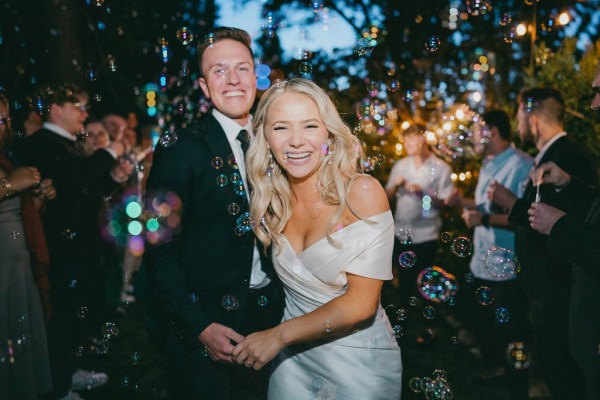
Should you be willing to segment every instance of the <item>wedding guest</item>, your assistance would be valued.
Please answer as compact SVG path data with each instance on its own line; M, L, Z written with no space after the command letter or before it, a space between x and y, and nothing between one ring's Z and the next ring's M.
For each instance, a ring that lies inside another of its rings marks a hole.
M85 124L85 129L87 136L77 142L80 147L87 156L91 156L97 149L105 148L110 145L110 138L108 132L102 123L98 121L93 121Z
M33 109L28 106L23 106L19 111L15 111L14 114L16 114L12 125L14 131L18 137L25 137L29 136L41 128L42 123L41 118L38 111Z
M248 215L248 187L244 157L252 132L250 110L255 99L256 81L250 36L244 30L223 27L214 29L197 45L201 75L199 82L205 96L212 101L214 108L190 127L177 133L178 140L167 146L157 146L147 184L147 196L149 200L166 193L177 197L182 205L181 226L170 241L149 246L144 259L149 279L151 295L156 298L152 311L156 314L161 345L167 359L172 397L179 399L265 399L269 372L242 368L232 362L232 350L247 334L272 327L281 320L282 296L270 263L256 244Z
M8 99L0 93L0 247L2 254L0 265L0 358L0 392L5 400L36 400L38 395L50 391L52 386L43 309L39 299L42 293L47 301L48 289L47 273L49 266L48 252L36 202L54 199L56 192L50 179L43 179L35 167L19 166L11 148L11 131ZM49 315L50 309L44 309Z
M511 141L511 132L509 116L503 111L495 110L482 113L483 129L475 132L474 138L476 149L482 152L484 156L473 198L464 198L455 191L446 201L446 205L464 207L462 217L468 228L474 228L473 239L473 254L469 264L474 280L469 287L478 288L483 286L491 288L495 298L493 307L481 306L473 290L462 290L459 294L462 298L463 319L467 324L470 331L474 333L483 357L489 368L476 374L479 380L488 382L503 376L508 376L507 385L513 399L527 399L527 371L518 371L506 368L505 354L508 345L515 341L528 342L527 304L525 296L516 279L518 266L515 256L515 237L506 212L494 206L487 196L487 192L491 183L496 182L503 185L518 197L522 197L529 172L533 164L533 159L522 151L515 148ZM494 264L495 257L494 249L498 251L508 250L512 256L513 268L504 269L509 263ZM511 317L508 321L496 318L496 309L505 308ZM490 252L487 266L485 259Z
M583 217L584 211L574 207L573 199L552 187L535 185L530 178L523 197L519 199L505 187L497 183L491 183L488 195L492 201L509 212L509 221L516 224L516 251L521 264L521 271L517 277L527 294L533 333L535 364L553 396L558 399L580 399L579 393L583 384L582 374L569 351L568 330L571 278L571 270L563 260L548 251L548 238L530 228L527 212L533 202L541 200L568 213ZM552 161L565 170L596 187L598 181L595 169L585 152L569 139L563 127L565 105L562 95L556 89L542 88L532 88L521 93L517 114L518 130L523 142L532 141L539 151L535 158L536 165Z
M232 360L258 371L275 358L269 383L269 399L302 399L314 393L327 393L339 399L396 399L400 397L402 365L399 348L386 315L380 304L382 281L392 279L393 220L384 190L374 178L360 173L361 146L341 119L328 95L312 81L297 78L277 83L265 92L258 105L254 125L256 136L246 159L252 188L251 211L257 236L265 246L271 246L274 266L284 285L286 305L283 322L271 329L247 335L232 351Z
M453 185L451 178L451 168L446 162L434 155L424 138L425 126L414 124L404 130L402 134L406 156L395 163L391 171L385 188L387 195L391 202L397 204L394 211L396 239L394 255L395 262L403 252L412 251L416 254L416 265L400 265L401 268L395 268L400 287L400 294L405 301L411 296L418 295L417 278L422 269L431 267L434 263L439 241L440 230L442 223L440 212L444 200L452 193Z
M600 296L600 263L600 192L574 176L567 173L554 162L548 162L541 165L531 173L532 180L538 185L549 185L562 192L564 196L571 199L574 208L587 211L584 220L543 202L533 202L529 211L529 222L532 229L544 235L548 235L548 249L561 257L572 265L564 265L565 268L572 268L573 277L571 287L569 326L569 342L571 351L584 376L586 400L600 400ZM598 67L592 85L595 95L590 107L596 111L600 110L600 67Z
M114 141L106 148L98 150L88 157L76 147L77 133L81 132L88 115L88 96L84 91L72 84L48 85L41 89L40 96L44 109L42 129L20 142L16 149L23 164L35 166L44 177L51 178L59 194L54 201L48 203L42 218L52 266L49 272L53 313L48 329L48 341L53 378L55 398L78 399L79 395L71 390L84 390L105 384L108 379L107 374L79 369L74 356L76 347L86 342L91 335L99 332L100 324L106 321L106 305L104 299L105 263L105 244L101 236L99 215L103 202L103 197L116 190L132 171L132 165L125 161L116 161L124 152L124 144ZM86 314L78 318L82 311Z

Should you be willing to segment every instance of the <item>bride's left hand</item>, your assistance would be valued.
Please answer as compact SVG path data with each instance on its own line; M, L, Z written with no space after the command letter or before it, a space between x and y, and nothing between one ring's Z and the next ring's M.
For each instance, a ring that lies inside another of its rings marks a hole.
M235 346L231 353L233 361L243 365L248 368L252 367L256 370L260 370L265 365L269 362L283 349L284 345L275 328L254 333L249 335L242 341Z

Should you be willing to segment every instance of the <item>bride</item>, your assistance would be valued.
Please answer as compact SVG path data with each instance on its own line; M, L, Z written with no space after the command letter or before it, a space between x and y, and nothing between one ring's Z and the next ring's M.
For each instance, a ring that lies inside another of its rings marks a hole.
M400 399L402 366L400 351L389 322L380 304L382 281L392 279L391 264L393 241L393 220L384 190L374 178L360 173L361 145L341 119L328 95L312 81L295 78L274 85L263 96L258 105L254 123L255 138L248 152L246 162L252 188L251 207L257 237L266 246L272 245L274 267L284 286L286 306L282 323L274 328L249 335L232 350L233 361L258 370L273 359L269 388L269 399Z

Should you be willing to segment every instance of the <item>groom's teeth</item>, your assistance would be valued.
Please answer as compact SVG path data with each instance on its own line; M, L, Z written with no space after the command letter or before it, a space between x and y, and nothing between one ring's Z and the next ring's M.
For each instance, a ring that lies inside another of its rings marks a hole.
M228 92L223 96L227 97L231 97L242 96L243 94L243 92L241 91L230 91L232 92Z

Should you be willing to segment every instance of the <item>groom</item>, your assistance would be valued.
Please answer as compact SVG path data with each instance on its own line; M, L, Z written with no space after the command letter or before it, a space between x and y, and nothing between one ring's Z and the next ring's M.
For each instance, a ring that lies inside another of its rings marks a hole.
M235 28L216 28L197 46L201 75L199 82L204 93L213 103L214 109L188 128L177 133L179 140L168 146L158 146L147 184L148 200L173 192L182 202L181 224L170 241L151 246L146 254L152 294L157 304L160 335L168 364L173 399L266 399L268 368L257 372L249 365L243 366L232 363L231 350L247 334L272 327L281 321L283 296L270 263L256 244L248 214L248 184L244 166L244 156L252 129L250 111L256 94L253 54L248 33Z

